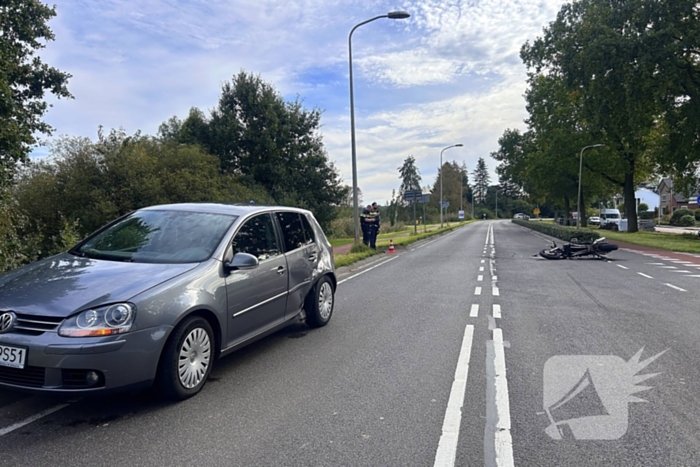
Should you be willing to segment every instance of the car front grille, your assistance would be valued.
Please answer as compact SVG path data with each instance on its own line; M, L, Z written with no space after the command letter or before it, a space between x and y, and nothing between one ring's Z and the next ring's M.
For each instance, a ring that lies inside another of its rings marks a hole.
M33 335L39 335L45 332L56 332L64 318L59 317L43 316L16 313L17 318L13 332L20 334Z
M34 388L39 388L44 385L45 377L45 369L41 367L34 367L28 366L23 369L10 368L0 366L0 383L12 384L18 386Z

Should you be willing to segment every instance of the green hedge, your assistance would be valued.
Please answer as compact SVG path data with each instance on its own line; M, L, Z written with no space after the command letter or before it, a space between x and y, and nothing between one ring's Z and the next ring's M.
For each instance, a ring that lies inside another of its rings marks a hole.
M572 238L576 238L582 242L592 241L601 237L598 233L587 230L579 230L575 228L562 226L556 224L545 222L536 222L513 219L512 222L519 225L535 230L542 233L569 242Z

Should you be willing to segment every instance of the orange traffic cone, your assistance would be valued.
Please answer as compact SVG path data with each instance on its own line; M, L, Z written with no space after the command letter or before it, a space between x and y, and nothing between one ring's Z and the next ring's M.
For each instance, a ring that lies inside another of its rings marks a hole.
M391 254L395 253L395 247L394 249L393 239L390 239L390 243L388 253Z

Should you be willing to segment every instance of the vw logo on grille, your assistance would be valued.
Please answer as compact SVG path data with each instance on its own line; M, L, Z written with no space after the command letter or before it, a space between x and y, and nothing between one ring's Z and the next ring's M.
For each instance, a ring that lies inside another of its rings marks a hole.
M0 314L0 334L8 332L12 329L16 319L16 315L12 312L7 312Z

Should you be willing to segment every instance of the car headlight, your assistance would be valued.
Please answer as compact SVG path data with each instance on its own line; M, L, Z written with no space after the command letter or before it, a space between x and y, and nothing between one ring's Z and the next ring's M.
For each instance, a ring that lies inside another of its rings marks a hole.
M105 336L124 333L129 331L133 325L135 314L135 307L128 303L118 303L116 304L94 308L84 311L65 320L58 330L59 335L65 337L86 337Z

